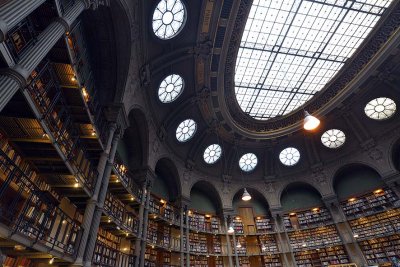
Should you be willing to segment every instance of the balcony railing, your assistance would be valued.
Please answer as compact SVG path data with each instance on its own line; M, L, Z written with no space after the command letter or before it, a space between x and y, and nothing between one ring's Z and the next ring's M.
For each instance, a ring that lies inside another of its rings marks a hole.
M93 119L91 118L96 130L97 135L103 145L107 143L109 133L108 128L108 123L102 107L99 103L97 99L96 91L94 87L94 79L91 64L91 59L86 44L84 30L80 22L78 22L71 31L68 37L67 42L68 47L72 62L73 62L79 83L85 88L85 94L83 97L89 112Z
M27 91L34 104L37 111L40 114L38 119L45 123L52 135L56 144L67 161L73 168L72 172L88 191L92 193L95 185L98 174L96 167L87 159L88 157L86 150L79 137L77 128L75 126L71 115L69 111L62 92L60 88L55 74L50 63L45 62L39 66L37 70L32 73L29 85Z
M1 170L0 175L0 222L10 228L14 233L18 233L36 242L40 242L46 246L51 250L55 250L68 255L74 255L80 238L81 230L80 226L71 218L58 207L58 200L52 196L49 192L40 190L18 166L0 149L0 166Z
M119 200L117 199L109 193L107 193L106 200L105 199L104 209L108 216L113 218L113 221L120 226L126 230L133 234L137 234L139 224L137 216L127 210L125 205Z
M121 159L118 154L115 155L114 164L114 171L115 173L118 177L121 182L121 183L128 191L130 193L139 201L141 201L142 195L142 189L135 183L131 173L128 170Z

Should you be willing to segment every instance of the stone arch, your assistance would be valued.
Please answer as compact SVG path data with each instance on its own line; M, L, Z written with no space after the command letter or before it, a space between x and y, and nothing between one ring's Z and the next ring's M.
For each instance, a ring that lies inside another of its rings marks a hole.
M348 197L352 195L358 195L370 190L376 189L376 187L383 186L384 184L382 177L378 170L374 168L369 165L357 163L352 163L344 166L337 170L332 180L332 184L331 185L339 199ZM350 188L353 189L357 189L350 192Z
M202 193L208 194L209 198L215 203L216 212L217 214L221 214L222 213L223 205L221 197L219 192L215 186L215 185L208 181L204 180L199 180L190 186L190 196L192 201L192 194L193 190L199 190L204 192Z
M314 199L316 203L317 199L321 202L318 204L322 204L322 194L320 190L316 187L310 183L302 181L297 181L286 184L282 190L279 195L279 202L282 209L287 211L291 209L293 210L305 208L309 208L315 206ZM299 206L297 202L301 198L301 194L307 195L311 197L308 199L303 198L304 202ZM288 202L288 198L292 198L293 206L292 208ZM297 195L294 194L296 191ZM300 198L299 196L300 193Z
M177 200L181 196L182 192L182 189L180 181L180 177L178 169L175 164L170 158L165 157L160 159L159 159L156 164L155 169L156 179L162 179L166 186L168 191L169 197L169 201L173 202Z
M242 195L244 191L244 187L243 187L233 192L235 192L231 197L231 204L234 209L236 205L246 205L247 203L251 204L254 209L255 213L261 213L259 210L265 209L265 212L261 212L266 214L270 212L270 208L269 203L267 199L263 193L259 191L259 189L255 187L248 187L246 186L247 191L248 191L252 198L249 202L244 202L246 201L241 200ZM258 206L259 204L263 206L259 207Z

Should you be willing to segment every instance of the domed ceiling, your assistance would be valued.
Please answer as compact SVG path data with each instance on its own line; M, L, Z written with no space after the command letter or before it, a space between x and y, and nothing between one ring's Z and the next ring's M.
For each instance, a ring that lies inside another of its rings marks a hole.
M358 149L364 138L372 138L380 132L372 123L386 124L398 118L396 102L398 98L389 80L399 73L399 56L393 56L400 43L397 39L397 30L400 23L400 4L396 1L344 1L296 1L228 0L222 1L150 0L144 4L145 23L143 41L144 53L148 63L140 70L145 80L146 95L155 122L159 129L158 134L187 165L211 175L231 175L248 179L292 175L337 158ZM305 109L322 120L319 129L308 133L301 128ZM360 137L359 131L367 133Z

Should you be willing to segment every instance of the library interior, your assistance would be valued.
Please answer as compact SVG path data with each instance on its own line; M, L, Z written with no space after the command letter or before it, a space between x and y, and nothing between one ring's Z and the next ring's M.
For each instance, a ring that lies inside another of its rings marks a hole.
M2 267L350 267L400 267L400 110L400 21L400 0L0 0L0 263Z

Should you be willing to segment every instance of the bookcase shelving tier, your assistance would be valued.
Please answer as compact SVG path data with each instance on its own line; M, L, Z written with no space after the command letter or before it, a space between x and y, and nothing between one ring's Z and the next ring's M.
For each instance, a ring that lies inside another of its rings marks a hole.
M339 244L342 243L338 231L334 225L329 225L327 226L323 226L316 228L294 231L288 233L289 241L291 246L294 251L303 250L307 248L317 248Z
M360 241L359 244L364 254L369 265L384 264L389 264L392 257L400 255L400 234L394 234L394 235L383 237L375 238L367 240Z
M400 208L400 201L396 194L389 188L384 189L377 189L370 193L357 197L352 197L345 201L341 201L341 206L345 214L349 218L356 218L370 215L382 212L388 209L395 208Z
M258 236L258 240L260 247L260 251L263 253L268 253L266 254L275 253L279 253L279 252L276 239L274 234L264 234L266 235L262 235Z
M256 219L255 220L257 233L269 233L274 232L274 225L271 218L264 216L258 216L254 218Z
M298 267L318 267L349 263L349 259L345 250L343 246L334 246L330 247L323 248L310 250L299 251L294 253L296 263Z
M279 254L269 254L267 255L263 255L262 258L262 263L264 267L281 267L283 266L281 260L281 259Z
M220 232L220 221L218 217L208 214L202 214L195 212L190 211L189 214L189 224L190 230L202 232L215 233L215 234Z
M234 230L235 230L235 234L244 234L244 227L242 219L238 216L234 217L232 221Z
M239 263L241 267L250 267L250 261L248 257L242 256L243 257L239 257Z
M328 224L332 224L333 222L332 218L328 209L324 207L313 208L313 209L295 212L292 212L283 216L283 222L285 229L289 231L294 230L310 228L321 226Z
M349 221L350 226L353 232L354 237L360 240L372 238L380 236L390 235L396 233L400 232L400 209L392 209L380 213L365 217L360 217L360 218Z

